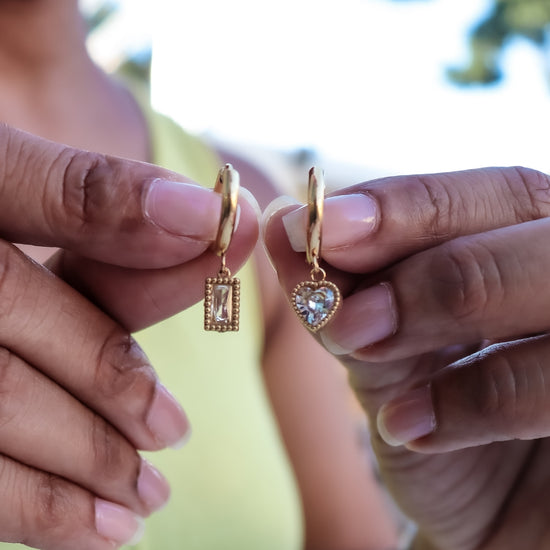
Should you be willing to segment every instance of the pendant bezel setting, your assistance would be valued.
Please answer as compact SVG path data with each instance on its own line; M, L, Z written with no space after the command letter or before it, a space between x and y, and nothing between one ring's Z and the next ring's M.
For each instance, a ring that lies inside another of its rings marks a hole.
M332 319L341 306L342 300L340 291L336 285L329 281L323 279L318 281L304 281L299 283L292 291L291 296L292 306L298 317L304 326L314 333L320 330L328 324ZM312 323L308 321L304 314L312 310L298 303L299 299L303 297L302 290L306 288L311 290L308 296L318 293L321 288L326 288L332 292L332 303L328 305L326 313L323 313L321 318L318 322Z
M204 321L204 329L207 331L226 332L239 331L240 307L240 278L219 275L216 277L210 277L205 280ZM228 287L228 295L225 299L222 304L217 304L216 290L225 290L220 287ZM225 315L216 314L221 305L222 314L225 310Z

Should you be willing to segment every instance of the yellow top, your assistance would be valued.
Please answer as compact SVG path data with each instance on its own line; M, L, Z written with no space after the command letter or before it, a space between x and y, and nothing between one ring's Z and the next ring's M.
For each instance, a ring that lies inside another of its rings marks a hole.
M221 333L203 331L203 310L200 304L137 335L138 340L150 358L161 379L186 408L194 432L187 445L179 451L170 450L150 454L149 459L166 475L172 486L172 497L167 507L147 520L144 540L136 547L145 550L296 550L302 546L302 520L298 493L265 390L261 371L262 321L254 269L250 262L238 275L241 280L241 303L240 332ZM166 118L148 113L155 163L189 176L198 183L212 187L220 163L210 150Z

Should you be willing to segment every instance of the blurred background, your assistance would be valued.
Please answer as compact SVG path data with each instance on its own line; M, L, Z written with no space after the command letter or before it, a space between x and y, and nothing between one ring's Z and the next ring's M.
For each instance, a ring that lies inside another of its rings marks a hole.
M110 70L129 73L149 83L153 106L190 131L240 151L267 170L290 192L306 182L304 176L313 162L324 168L329 186L348 185L375 177L394 174L444 171L492 165L523 165L550 172L550 157L547 140L550 123L550 0L279 0L270 3L257 0L155 0L81 0L90 24L89 46L97 62Z
M234 148L267 171L286 193L303 198L309 167L314 163L324 168L328 185L335 188L386 175L448 171L487 166L523 165L550 173L549 129L550 125L550 0L279 0L272 2L257 0L80 0L90 25L89 47L97 62L108 70L141 80L149 89L153 106L188 130L226 149ZM361 440L369 452L366 421L350 394Z

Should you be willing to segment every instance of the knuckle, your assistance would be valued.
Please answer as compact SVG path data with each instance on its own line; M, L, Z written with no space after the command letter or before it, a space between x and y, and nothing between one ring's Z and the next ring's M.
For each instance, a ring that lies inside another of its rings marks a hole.
M95 223L101 215L101 205L105 204L109 191L104 181L109 181L113 176L111 167L106 156L99 154L67 149L65 155L69 156L63 161L64 167L62 178L62 197L64 209L64 213L73 224L80 230Z
M448 314L452 319L458 322L487 315L496 305L504 300L504 278L499 261L490 248L470 238L462 238L444 243L431 265L431 278L434 282L433 287L433 296L438 307Z
M19 384L21 377L21 369L17 368L15 356L5 348L0 347L0 430L13 421L18 415L18 401L16 389Z
M4 185L6 184L12 163L12 158L11 151L12 147L10 143L11 141L11 129L4 123L0 121L0 181Z
M26 523L33 526L29 530L30 532L39 533L44 536L50 535L56 531L63 531L68 517L72 516L73 503L68 490L68 482L58 476L44 472L37 472L38 479L33 479L34 484L32 492L32 499L34 506L30 508Z
M0 122L0 182L4 185L10 185L10 181L14 178L21 180L20 175L24 171L33 163L33 159L26 150L22 132L5 124Z
M54 549L82 547L82 536L93 527L93 515L90 514L92 501L83 490L61 477L31 468L3 455L0 455L0 484L4 506L0 521L0 526L3 541L16 543L34 548Z
M20 297L25 294L31 274L30 270L22 269L23 262L22 257L22 253L9 243L0 239L0 317L4 319L11 318L12 326L15 319L14 313L20 305Z
M420 212L419 219L422 220L424 233L432 237L439 236L443 233L448 233L449 228L453 226L453 221L456 217L459 211L459 207L461 203L459 195L454 186L445 185L444 175L419 175L411 177L412 192L411 196L420 197L418 208Z
M476 382L471 385L473 403L481 418L485 418L490 423L494 423L499 432L512 436L526 419L530 416L537 399L529 383L529 373L523 368L503 353L492 353L483 360L483 364L476 371Z
M155 377L153 370L146 356L132 336L116 326L105 338L97 356L94 380L95 391L104 399L111 399L130 394L137 395L142 395L143 385L149 387L148 393L153 394Z
M97 231L111 229L116 223L122 230L130 230L142 223L140 195L132 184L127 162L107 155L71 149L67 148L64 152L62 183L63 214L69 221L75 231L82 232L93 229ZM113 215L113 204L118 206L117 216Z
M522 167L513 167L503 173L507 185L510 190L509 196L512 197L512 203L516 219L518 223L546 217L550 215L550 177L543 173L533 169Z
M109 487L114 483L120 484L122 480L126 478L129 471L129 458L132 452L129 443L121 437L111 425L101 417L96 415L92 422L90 439L91 451L90 475L88 479L93 479L98 484L105 487Z

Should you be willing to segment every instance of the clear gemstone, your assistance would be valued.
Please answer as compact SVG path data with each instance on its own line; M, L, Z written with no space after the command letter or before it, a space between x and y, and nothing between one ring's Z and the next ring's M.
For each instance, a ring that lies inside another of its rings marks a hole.
M233 288L231 284L214 284L212 290L211 317L215 323L229 323L232 315L232 292Z
M305 286L300 289L296 296L296 305L299 312L307 324L314 327L323 321L330 313L334 306L335 300L335 295L333 290L328 287L322 287L315 289Z

